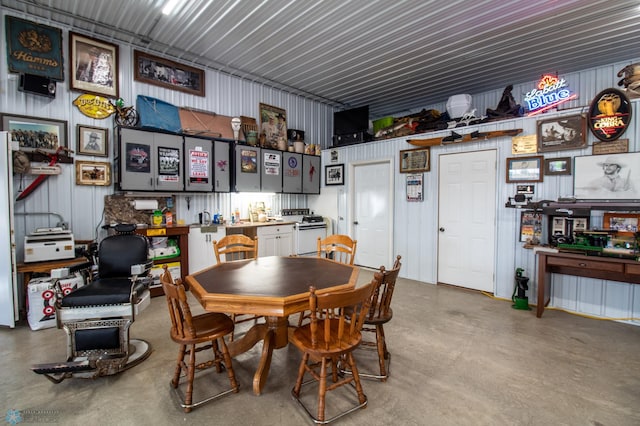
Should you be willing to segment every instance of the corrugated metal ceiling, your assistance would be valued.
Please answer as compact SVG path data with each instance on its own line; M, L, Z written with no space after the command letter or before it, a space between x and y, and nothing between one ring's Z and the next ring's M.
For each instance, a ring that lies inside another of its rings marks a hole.
M78 32L132 44L142 50L201 67L208 67L318 99L342 109L369 105L371 118L414 112L428 105L445 101L449 96L460 93L478 93L536 79L548 72L566 73L638 57L640 50L640 0L442 0L430 1L408 0L184 0L170 17L160 12L167 0L1 0L1 5L11 11L23 12L72 27Z

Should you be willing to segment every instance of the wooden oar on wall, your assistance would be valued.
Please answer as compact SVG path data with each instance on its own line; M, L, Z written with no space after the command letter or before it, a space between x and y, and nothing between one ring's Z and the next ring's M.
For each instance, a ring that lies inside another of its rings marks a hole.
M513 129L511 130L503 130L482 132L476 131L463 135L452 131L450 136L426 139L407 139L407 142L415 146L424 147L470 142L484 140L501 137L511 136L515 136L522 132L522 129Z

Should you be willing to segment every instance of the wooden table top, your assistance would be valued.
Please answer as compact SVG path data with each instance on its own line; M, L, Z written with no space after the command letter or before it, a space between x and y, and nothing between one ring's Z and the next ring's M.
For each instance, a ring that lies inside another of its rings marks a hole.
M289 257L269 256L252 260L222 263L185 277L190 290L206 310L215 312L244 313L271 316L285 316L308 309L309 285L315 286L319 294L354 288L359 274L359 268L316 257Z

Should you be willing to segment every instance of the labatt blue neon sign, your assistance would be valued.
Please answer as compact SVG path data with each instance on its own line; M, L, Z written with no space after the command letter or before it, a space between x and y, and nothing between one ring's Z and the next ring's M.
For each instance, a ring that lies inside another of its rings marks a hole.
M539 82L537 88L528 92L525 96L524 101L526 102L529 113L526 115L531 116L537 114L552 108L577 97L577 94L571 92L567 86L566 80L550 75L544 75Z

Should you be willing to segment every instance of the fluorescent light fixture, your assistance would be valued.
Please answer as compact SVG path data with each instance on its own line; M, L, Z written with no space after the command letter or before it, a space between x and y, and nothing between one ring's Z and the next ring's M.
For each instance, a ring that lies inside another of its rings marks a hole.
M162 10L162 14L166 15L170 15L176 7L181 0L169 0L166 4Z

